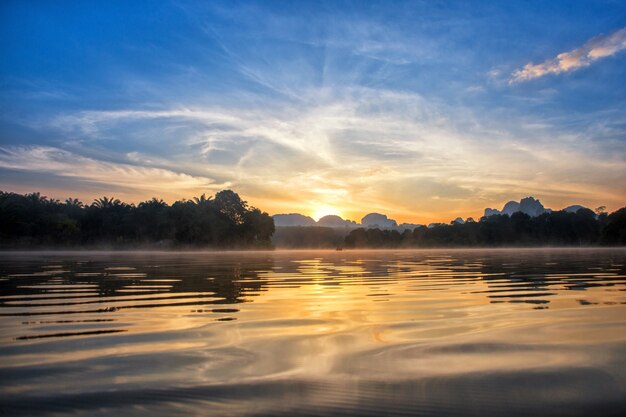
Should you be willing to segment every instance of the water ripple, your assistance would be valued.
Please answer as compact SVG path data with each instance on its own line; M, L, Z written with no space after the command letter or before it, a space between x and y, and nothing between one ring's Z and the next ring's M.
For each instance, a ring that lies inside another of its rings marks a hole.
M401 415L623 415L626 408L626 250L526 250L322 251L219 253L62 253L0 254L0 415L206 415Z

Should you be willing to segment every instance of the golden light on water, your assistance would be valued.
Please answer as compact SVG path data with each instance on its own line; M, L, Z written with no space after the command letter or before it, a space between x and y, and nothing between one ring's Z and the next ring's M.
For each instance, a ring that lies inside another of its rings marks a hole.
M4 388L2 403L26 412L6 415L32 414L31 400L42 392L55 399L54 406L68 414L77 406L110 409L124 407L123 416L150 404L174 415L184 406L194 411L209 394L218 415L233 414L231 410L257 410L260 402L269 416L286 404L298 410L337 410L346 416L398 414L419 416L431 403L486 416L499 415L500 410L533 408L527 415L544 415L535 409L548 406L567 411L572 398L595 405L600 401L620 402L624 392L608 384L625 380L617 350L624 346L624 252L620 249L538 249L289 251L207 252L52 253L33 255L0 254L6 290L0 298L0 346L8 356L0 371L20 376L19 383ZM59 369L82 369L80 388L69 378L58 378ZM468 387L478 382L488 387L468 402ZM545 393L572 392L555 406ZM52 399L35 404L44 416ZM520 399L519 380L531 389ZM121 406L111 391L129 397ZM253 387L256 396L238 395ZM158 387L142 391L137 386Z

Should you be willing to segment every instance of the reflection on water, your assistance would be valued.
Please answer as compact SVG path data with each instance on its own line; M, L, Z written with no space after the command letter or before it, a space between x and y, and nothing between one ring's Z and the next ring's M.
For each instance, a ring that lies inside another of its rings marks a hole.
M626 250L525 250L206 253L55 253L0 254L0 415L113 415L332 415L622 415L626 408Z

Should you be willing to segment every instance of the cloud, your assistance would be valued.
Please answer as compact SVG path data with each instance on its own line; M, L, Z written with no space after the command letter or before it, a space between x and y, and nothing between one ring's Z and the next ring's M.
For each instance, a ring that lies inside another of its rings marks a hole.
M0 151L0 168L28 173L41 173L98 185L105 185L111 189L126 190L136 201L136 196L140 195L147 199L152 196L167 197L189 197L205 192L216 191L228 187L228 183L218 184L210 178L194 176L164 169L102 161L78 155L58 148L45 146L1 146Z
M110 181L113 186L136 190L142 198L158 195L167 198L176 190L176 198L187 198L209 190L216 191L226 183L253 205L272 213L298 212L309 214L318 206L336 207L346 218L359 219L368 211L382 212L401 221L428 222L461 215L479 215L485 206L509 198L510 190L540 198L551 206L567 205L572 202L593 206L598 198L605 204L623 200L624 188L621 184L626 167L619 151L607 156L593 139L598 137L598 130L569 133L560 131L548 119L522 118L514 114L498 113L496 120L487 120L471 108L446 105L418 94L361 87L345 87L329 89L302 89L299 104L277 98L266 100L263 107L248 103L179 107L157 110L86 111L65 114L50 121L47 128L61 129L83 139L79 147L68 150L46 147L9 148L0 153L0 168L26 169L103 184ZM178 125L193 128L179 130Z
M590 40L582 46L571 51L558 54L555 58L550 59L540 64L534 64L530 63L512 73L509 83L514 83L526 81L541 77L550 74L558 74L573 71L591 65L594 61L614 55L624 49L626 49L626 27L605 36L600 36Z

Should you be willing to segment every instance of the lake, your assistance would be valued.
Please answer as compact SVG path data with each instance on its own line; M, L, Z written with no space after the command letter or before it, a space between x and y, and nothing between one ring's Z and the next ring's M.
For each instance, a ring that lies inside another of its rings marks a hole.
M481 250L336 251L225 252L221 253L97 252L0 253L0 416L38 415L160 415L279 416L308 415L374 416L383 415L503 415L626 415L626 249L487 249Z

